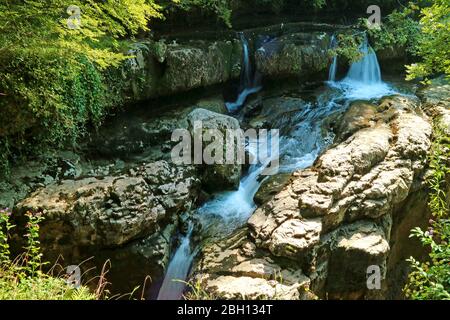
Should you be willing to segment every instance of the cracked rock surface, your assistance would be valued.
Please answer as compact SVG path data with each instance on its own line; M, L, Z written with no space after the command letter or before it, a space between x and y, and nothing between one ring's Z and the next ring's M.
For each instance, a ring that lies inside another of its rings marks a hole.
M424 188L423 177L427 163L427 154L431 145L432 128L417 99L400 96L390 96L382 99L376 104L357 102L350 106L337 131L337 139L334 145L320 156L313 167L295 172L286 182L284 187L255 211L245 228L237 232L220 246L216 244L206 246L202 257L195 267L194 277L205 285L208 291L220 297L228 298L243 295L250 297L289 298L307 299L316 298L354 299L375 297L380 292L374 293L367 289L366 278L368 267L377 265L384 280L386 276L394 221L410 195Z

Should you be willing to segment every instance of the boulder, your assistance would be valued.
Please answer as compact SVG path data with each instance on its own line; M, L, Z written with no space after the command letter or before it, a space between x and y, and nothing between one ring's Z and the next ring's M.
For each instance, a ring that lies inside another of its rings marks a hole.
M100 157L129 159L150 153L154 155L153 158L162 158L169 161L170 156L170 152L167 152L168 146L172 146L171 139L172 133L177 129L188 129L188 114L197 108L201 108L222 114L226 113L225 104L222 97L218 96L211 96L187 105L183 103L179 106L154 112L150 102L147 109L141 108L117 115L90 137L90 141L87 142L87 147L91 153Z
M242 147L238 144L243 142L243 135L240 129L239 121L232 117L220 114L204 109L199 108L194 110L188 115L189 129L194 141L196 136L202 134L207 130L211 129L216 130L222 134L223 138L219 143L222 149L223 154L220 160L212 164L203 163L202 168L203 175L202 182L205 188L210 192L236 189L238 188L242 172L242 163L237 162L238 148ZM231 130L238 135L234 139L233 150L231 150L236 160L233 164L226 164L226 157L228 145L226 144L227 131L231 132ZM203 141L203 153L205 149L212 141L209 142ZM195 127L201 124L202 133Z
M113 267L132 261L137 263L129 265L131 269L135 266L134 278L130 280L129 285L140 285L147 274L154 279L163 275L170 253L172 242L181 213L188 211L195 200L200 183L196 175L195 168L187 166L175 166L163 161L143 165L117 176L91 177L74 180L64 180L59 183L52 184L35 192L17 204L13 212L15 221L22 228L25 220L24 216L25 212L41 213L45 219L40 226L40 239L45 258L49 261L55 261L61 254L66 264L77 264L92 256L101 265L107 259L111 259ZM21 241L18 237L16 244ZM142 265L137 265L138 260ZM123 276L117 278L123 280Z
M273 40L262 45L256 52L255 57L257 68L264 76L272 79L277 78L296 77L294 78L306 77L318 74L327 70L330 60L328 53L330 39L330 35L324 32L312 32L310 33L299 33L287 34Z

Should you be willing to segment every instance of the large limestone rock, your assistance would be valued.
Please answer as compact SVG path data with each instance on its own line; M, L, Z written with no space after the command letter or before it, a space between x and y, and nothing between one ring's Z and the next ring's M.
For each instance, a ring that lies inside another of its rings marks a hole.
M107 259L111 259L113 268L113 277L116 287L123 290L141 284L147 274L154 279L162 276L170 255L173 236L176 232L180 214L189 210L195 200L200 183L196 175L195 168L187 166L174 166L162 160L137 167L124 174L99 178L91 177L75 180L65 180L50 185L35 192L17 204L14 210L14 217L20 227L24 225L24 214L28 211L41 213L45 219L40 227L40 238L46 260L55 261L61 254L65 265L77 264L94 255L100 267ZM120 266L128 263L130 271L133 275L128 283L120 273ZM129 285L124 288L123 283Z
M127 160L144 155L150 154L168 160L170 159L171 134L177 129L188 129L188 117L189 113L198 108L206 109L221 114L226 114L225 102L221 96L212 96L210 97L201 99L191 104L186 105L182 104L176 107L161 110L156 113L153 109L152 102L148 102L148 108L141 108L129 111L123 114L117 115L90 137L87 146L91 154L109 158L120 158Z
M174 41L170 43L163 40L158 42L148 41L137 44L133 54L137 57L130 67L123 68L123 74L126 85L125 95L128 100L135 101L184 92L194 89L224 83L232 79L237 79L240 75L242 51L241 43L237 40L208 40Z
M192 111L188 116L188 126L194 141L196 136L205 133L206 130L218 130L222 135L222 141L219 142L219 146L221 146L223 155L219 161L212 164L203 163L202 167L202 183L208 191L220 191L234 189L238 188L242 170L242 163L237 162L238 148L242 147L238 143L243 141L243 135L240 129L239 121L232 117L216 113L202 108L199 108ZM238 135L234 138L233 150L230 150L235 158L234 164L226 164L226 155L228 150L228 146L226 142L227 132L233 131ZM207 142L203 140L203 153L207 146L214 141ZM202 130L200 133L200 126L201 125ZM199 151L194 149L194 153Z
M204 254L203 259L198 262L196 270L208 270L208 273L199 272L195 273L195 281L200 283L214 297L225 299L300 299L315 298L307 292L311 281L299 270L277 264L273 259L264 255L248 238L247 230L239 230L231 236L223 241L207 245L203 250Z
M270 261L271 268L265 267L268 273L275 268L282 272L301 272L306 281L296 278L289 285L297 284L296 295L289 294L285 296L307 299L314 296L303 294L309 290L321 298L346 299L383 298L383 291L372 291L367 288L367 271L370 266L379 266L384 288L391 246L391 236L408 216L408 207L404 207L409 197L424 188L423 177L427 163L427 154L431 145L432 128L427 118L421 111L417 100L400 96L385 97L376 105L360 102L354 103L337 127L337 143L320 156L312 168L295 172L290 179L286 179L284 188L277 187L268 201L258 208L248 222L248 227L238 240L230 239L230 244L219 247L208 246L194 273L197 278L202 279L204 285L220 296L234 296L227 281L238 283L242 280L228 278L221 281L217 280L222 275L237 277L255 277L262 261ZM252 296L265 295L268 290L259 280L252 282L244 292L252 292ZM254 272L242 274L232 272L248 258Z
M255 58L258 70L265 76L271 78L296 77L305 77L318 74L322 72L328 68L330 58L328 54L330 39L330 35L324 32L311 32L309 33L301 33L287 34L266 43L256 51Z
M107 177L101 179L92 177L79 180L66 180L59 184L54 184L38 191L16 205L16 210L19 215L27 211L42 212L46 220L42 227L42 234L45 244L51 243L57 246L63 239L71 245L106 247L119 246L138 238L160 230L159 221L166 219L170 219L173 214L189 208L189 204L193 197L198 181L194 176L192 168L183 168L173 167L164 161L160 161L143 166L124 175ZM63 230L71 232L59 232Z

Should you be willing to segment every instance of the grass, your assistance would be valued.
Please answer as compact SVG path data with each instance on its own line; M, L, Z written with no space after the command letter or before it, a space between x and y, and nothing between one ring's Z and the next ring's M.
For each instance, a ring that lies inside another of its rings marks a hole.
M87 287L82 285L75 287L70 281L70 275L61 272L57 275L53 275L56 265L47 273L42 271L44 267L47 263L42 261L42 254L40 249L39 236L39 224L43 219L40 214L27 213L28 221L26 226L27 232L25 235L27 242L24 253L12 260L9 244L9 233L15 226L11 223L9 210L0 210L0 300L95 300L100 299L103 295L106 282L104 279L103 272L96 290L93 292Z

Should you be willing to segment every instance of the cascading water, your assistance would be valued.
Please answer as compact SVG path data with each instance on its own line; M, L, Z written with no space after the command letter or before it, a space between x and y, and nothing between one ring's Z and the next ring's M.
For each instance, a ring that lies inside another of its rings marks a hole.
M382 81L381 75L381 71L376 54L370 45L366 33L363 42L360 48L360 50L363 56L360 60L353 63L344 79L336 85L345 91L343 92L347 98L352 100L363 99L370 99L379 98L385 95L396 93L390 86Z
M329 70L329 76L328 81L333 82L336 80L336 76L337 70L338 59L337 55L334 55L332 63ZM331 39L331 49L333 49L335 48L337 44L337 40L335 36L333 35Z
M195 254L192 250L191 245L191 238L193 230L192 225L190 225L187 234L182 240L180 245L176 251L169 265L162 285L157 298L159 300L179 300L182 298L186 285L181 281L186 279Z
M374 51L370 46L368 42L367 36L364 36L364 41L360 49L361 53L363 54L363 58L356 62L352 64L348 73L346 77L346 81L351 81L360 82L367 85L374 84L378 84L382 82L381 76L381 72L377 57Z
M269 163L273 155L269 154L267 158L257 164L251 166L247 175L242 179L238 190L234 191L221 193L198 209L195 214L198 218L202 226L202 233L204 237L220 237L229 234L246 223L248 219L255 210L254 196L265 179L260 175ZM329 114L344 106L335 103L336 96L329 101L318 104L306 104L302 110L295 117L298 121L286 136L280 137L280 172L291 172L298 169L311 166L323 148L332 141L332 137L324 135L322 124ZM169 265L163 284L158 295L158 299L179 299L182 295L185 286L181 281L185 280L195 255L190 246L191 233L188 233L177 250ZM256 141L249 141L247 151L255 156L258 149Z
M246 100L248 96L257 92L261 90L261 87L256 83L253 70L251 63L249 49L249 45L245 36L242 32L239 33L241 41L243 48L243 62L241 76L241 82L237 99L235 102L227 102L226 105L227 109L230 113L234 113L238 111L242 107Z
M380 68L375 54L368 44L367 38L361 48L364 55L363 59L352 65L345 79L338 82L329 82L329 88L317 98L317 102L306 104L294 115L290 114L286 117L291 120L283 125L288 129L286 134L280 138L280 172L290 172L311 166L325 147L333 142L334 137L331 132L324 132L323 123L330 115L340 110L344 111L352 100L359 99L371 99L395 92L386 84L382 82ZM261 164L251 166L247 175L242 179L238 190L230 192L223 192L197 210L196 214L202 224L202 233L204 237L220 237L228 234L245 223L256 208L253 198L264 180L261 175L270 159ZM185 286L182 281L186 279L195 255L196 251L192 251L191 244L192 227L183 239L170 263L162 286L157 299L181 299ZM249 153L255 154L256 150L255 143L250 142L248 148ZM244 79L251 79L248 74L244 71ZM246 101L242 99L242 104Z

